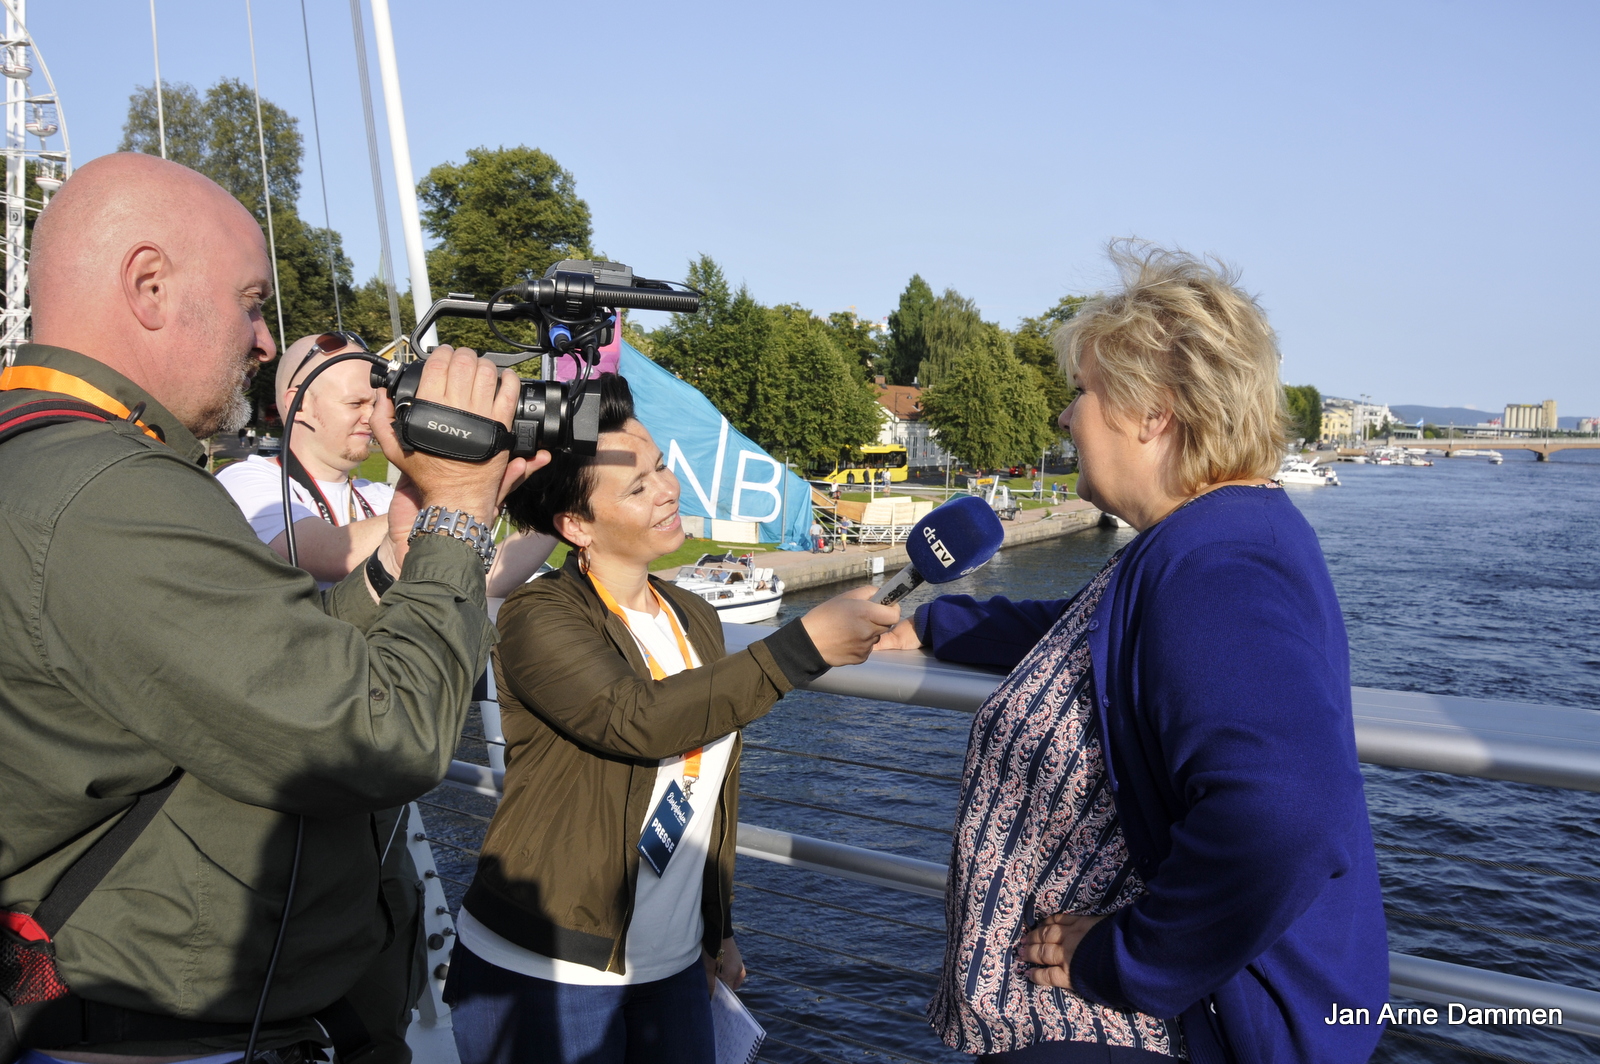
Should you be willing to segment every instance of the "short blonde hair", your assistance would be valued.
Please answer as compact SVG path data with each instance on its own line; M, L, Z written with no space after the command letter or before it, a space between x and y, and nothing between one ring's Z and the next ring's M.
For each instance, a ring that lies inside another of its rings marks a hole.
M1237 286L1238 274L1219 262L1206 263L1188 254L1134 241L1115 241L1108 250L1123 279L1120 290L1089 301L1080 313L1055 331L1053 340L1063 372L1071 378L1087 353L1093 357L1103 383L1109 418L1141 417L1148 411L1171 409L1177 426L1177 480L1185 494L1222 481L1269 476L1278 470L1287 445L1288 411L1279 378L1279 353L1275 335L1257 301Z

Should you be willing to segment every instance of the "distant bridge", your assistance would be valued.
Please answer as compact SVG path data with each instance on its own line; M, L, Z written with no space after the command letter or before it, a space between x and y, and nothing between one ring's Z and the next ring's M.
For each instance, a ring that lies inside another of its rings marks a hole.
M1571 437L1506 439L1502 438L1437 439L1418 440L1389 437L1382 444L1376 439L1369 441L1369 446L1379 445L1411 450L1443 450L1451 458L1459 451L1514 450L1527 450L1535 452L1537 461L1547 461L1553 452L1569 449L1600 449L1600 439ZM1366 453L1366 449L1340 448L1338 455L1356 455Z

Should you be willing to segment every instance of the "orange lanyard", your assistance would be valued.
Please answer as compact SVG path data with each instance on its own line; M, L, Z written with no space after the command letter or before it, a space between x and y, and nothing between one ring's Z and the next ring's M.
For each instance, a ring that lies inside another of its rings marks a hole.
M685 668L693 667L690 646L672 608L654 586L647 583L647 587L656 600L662 613L667 617L682 656ZM683 772L686 794L700 775L703 746L687 752L684 756ZM602 582L590 573L589 578L597 593L610 612L614 614L633 632L626 614ZM659 681L667 678L666 672L642 641L637 640L653 679Z
M78 377L42 366L25 365L9 367L0 372L0 391L13 390L37 390L67 395L95 406L119 418L128 420L130 409L111 396ZM158 434L143 422L135 420L134 424L153 439L163 442Z

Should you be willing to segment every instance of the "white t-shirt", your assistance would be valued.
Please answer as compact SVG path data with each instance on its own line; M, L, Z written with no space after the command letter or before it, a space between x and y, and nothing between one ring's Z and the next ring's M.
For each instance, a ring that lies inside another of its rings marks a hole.
M716 807L731 756L734 736L731 732L703 747L701 773L688 799L694 813L664 872L659 878L641 858L625 951L625 974L607 972L582 964L548 957L511 943L475 920L464 906L456 925L461 942L477 956L502 968L544 980L577 985L623 985L654 981L677 974L699 958L705 923L701 911L703 879ZM665 609L656 616L623 608L632 635L669 676L700 664L691 646L692 663L684 662ZM682 786L684 759L680 756L661 760L641 833L672 781Z
M282 467L272 459L253 454L242 461L231 463L216 474L218 480L234 499L260 540L269 544L284 531L282 496ZM358 478L353 480L316 481L332 511L336 525L343 526L366 518L367 514L352 491L364 499L375 515L385 514L390 506L394 492L393 486ZM299 484L291 480L291 514L296 523L307 517L322 519L322 514L311 494Z

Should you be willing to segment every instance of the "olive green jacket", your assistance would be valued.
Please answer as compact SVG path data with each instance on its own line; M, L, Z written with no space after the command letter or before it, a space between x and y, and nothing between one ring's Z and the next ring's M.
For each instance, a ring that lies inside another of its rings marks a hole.
M497 617L501 638L493 658L506 744L504 795L486 837L475 878L462 904L478 920L503 938L537 953L621 974L639 864L638 844L660 762L733 732L768 712L782 695L828 670L799 620L729 656L715 608L671 583L649 578L678 614L702 666L655 681L625 621L610 612L578 569L574 551L563 568L532 581L507 598ZM736 842L739 743L736 739L717 807L703 883L704 946L714 957L732 933L731 904Z
M144 420L164 433L165 445L127 424L71 423L30 431L0 447L0 908L31 912L68 866L143 792L181 768L187 773L159 815L57 936L58 964L69 986L85 999L207 1022L250 1022L285 897L298 813L306 817L302 864L292 917L268 1008L269 1048L316 1032L300 1019L341 998L393 932L378 886L379 847L371 814L424 794L444 776L494 631L486 618L482 567L468 545L438 535L416 542L381 606L373 601L360 570L327 592L260 542L228 494L205 470L205 448L154 399L102 363L66 350L29 345L16 360L77 375L131 407L145 402ZM228 1038L114 1047L115 1051L178 1054L243 1044ZM0 411L44 396L36 391L0 391Z

